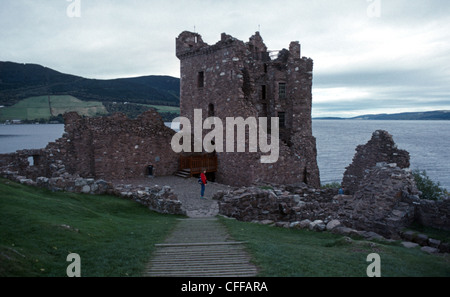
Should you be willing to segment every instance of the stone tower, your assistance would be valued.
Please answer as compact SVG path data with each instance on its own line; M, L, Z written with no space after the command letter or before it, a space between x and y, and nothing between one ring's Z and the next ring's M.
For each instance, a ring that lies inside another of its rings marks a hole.
M176 56L180 59L181 69L180 103L181 115L193 121L194 117L194 109L202 109L203 120L212 116L217 117L225 121L226 117L241 118L256 117L279 117L279 160L272 164L262 164L259 157L261 152L248 152L241 153L217 152L218 162L217 181L234 185L246 185L256 182L293 183L304 182L313 186L320 186L320 180L316 157L316 142L312 134L311 112L312 102L312 78L313 60L301 56L301 48L299 42L291 42L289 48L279 51L276 58L272 58L258 31L246 43L222 32L220 41L213 45L209 45L203 41L200 34L184 31L176 39Z

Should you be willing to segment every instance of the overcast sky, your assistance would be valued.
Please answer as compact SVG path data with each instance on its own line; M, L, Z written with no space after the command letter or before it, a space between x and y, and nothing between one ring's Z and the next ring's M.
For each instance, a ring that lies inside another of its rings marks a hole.
M148 75L167 75L179 77L179 61L175 56L175 38L184 30L199 32L207 44L216 44L223 32L245 41L258 30L270 50L288 48L290 41L299 41L302 46L302 55L314 59L313 116L352 116L371 113L388 113L445 109L450 111L450 2L446 0L287 0L280 1L250 0L197 0L180 1L132 0L0 0L0 60L24 63L37 63L64 73L99 79L130 77Z

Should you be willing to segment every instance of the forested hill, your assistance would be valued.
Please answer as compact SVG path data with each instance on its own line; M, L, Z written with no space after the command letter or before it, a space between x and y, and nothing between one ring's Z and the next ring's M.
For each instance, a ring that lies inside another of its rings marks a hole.
M179 78L167 76L147 76L132 78L126 78L105 80L89 79L77 76L61 73L52 69L40 65L32 64L22 64L10 62L0 62L0 105L10 106L28 97L50 95L70 95L82 100L90 100L99 101L103 103L120 102L160 105L179 106L179 94L180 82Z

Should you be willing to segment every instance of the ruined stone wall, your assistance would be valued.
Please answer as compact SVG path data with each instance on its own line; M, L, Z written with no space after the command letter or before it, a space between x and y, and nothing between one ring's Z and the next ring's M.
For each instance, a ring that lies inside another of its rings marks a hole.
M153 165L153 176L171 175L178 170L178 156L172 149L170 143L175 131L165 126L159 114L152 110L144 113L136 119L130 119L122 114L116 114L111 116L94 118L84 118L73 112L65 114L65 133L60 139L48 144L46 148L38 150L24 150L11 154L0 155L0 170L5 171L16 171L19 175L34 179L38 177L54 177L66 173L86 178L107 179L121 179L141 177L149 174L148 166ZM29 158L32 158L34 165L30 166Z
M354 194L358 188L358 184L363 178L366 170L381 162L390 163L396 163L399 168L409 168L410 164L409 158L409 154L407 151L398 149L396 144L394 142L392 136L387 131L377 130L373 134L371 139L364 145L359 145L356 149L356 153L351 164L347 167L343 178L342 185L350 194Z
M421 200L419 204L416 209L416 221L423 225L439 229L450 231L450 198L445 200L436 201L426 200Z
M419 192L415 184L414 179L409 169L407 170L397 167L395 163L390 164L384 163L378 163L378 165L368 169L360 183L351 203L345 208L341 209L340 213L346 223L354 229L372 231L390 238L395 238L399 236L401 230L411 224L415 219L415 212L416 206L419 202Z
M210 46L203 41L198 33L182 32L176 41L177 55L181 62L181 87L180 97L181 115L194 122L194 109L201 109L204 121L207 117L214 116L220 118L225 125L225 118L274 117L279 116L279 112L283 112L286 120L281 132L280 151L279 161L274 164L260 164L261 153L249 152L248 146L245 153L227 152L217 152L219 166L216 178L218 182L235 185L244 185L261 180L279 182L293 182L305 181L318 187L320 180L316 157L315 139L312 135L311 122L312 59L300 58L299 43L292 44L292 51L287 51L283 57L274 62L269 57L267 49L258 33L251 37L249 42L245 43L223 33L220 41ZM278 95L279 82L286 84L286 97L281 100ZM224 137L227 135L224 126ZM202 131L204 135L210 131Z
M278 226L301 226L323 231L328 224L340 225L336 232L374 237L382 236L395 239L403 238L404 229L409 227L414 221L426 226L450 231L450 198L439 201L422 200L409 167L409 152L397 149L391 135L385 131L375 131L371 140L364 146L359 146L353 162L348 171L352 173L352 187L353 195L337 195L337 189L317 189L301 183L290 185L285 183L264 185L263 187L255 187L243 188L225 193L218 193L214 198L219 200L220 213L241 220L248 221L271 222ZM381 162L382 160L390 160L396 163Z
M65 115L66 144L64 149L65 153L61 157L70 173L78 173L82 176L89 176L106 179L123 179L143 176L148 174L148 165L153 165L153 176L172 175L178 168L178 155L171 150L170 142L175 132L166 126L157 112L152 110L144 113L135 120L127 118L124 114L116 114L109 117L89 118L83 118L74 113Z
M4 154L0 154L0 170L4 172L17 172L18 175L25 176L32 178L44 175L48 175L51 170L47 165L47 160L46 155L43 150L37 149L27 149L14 152L16 153Z
M171 129L165 126L160 116L154 111L148 111L135 120L129 119L121 114L98 118L84 118L75 113L69 113L65 115L65 134L54 142L50 143L44 149L16 151L16 153L0 155L0 176L28 185L46 188L52 191L64 191L91 194L111 194L133 200L161 213L185 214L181 207L181 203L169 187L153 187L141 186L133 187L129 185L114 184L109 180L118 180L143 176L147 174L147 165L154 165L154 175L172 175L178 168L178 155L171 150L170 142L175 132Z
M412 175L409 169L401 169L394 164L380 163L378 165L368 169L355 195L337 195L337 189L315 189L304 184L290 185L272 185L260 187L245 187L215 194L213 198L218 200L220 214L243 221L253 221L273 223L279 226L291 226L304 225L308 227L311 223L315 222L317 226L323 226L317 230L324 231L324 226L333 221L342 227L342 233L358 235L368 233L380 235L387 238L400 239L405 229L415 222L430 227L446 230L450 230L450 200L435 201L421 200Z

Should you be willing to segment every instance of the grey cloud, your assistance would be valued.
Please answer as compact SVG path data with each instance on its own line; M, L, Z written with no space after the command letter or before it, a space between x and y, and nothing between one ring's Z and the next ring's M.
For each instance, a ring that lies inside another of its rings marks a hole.
M315 59L314 88L353 88L367 90L372 100L363 97L359 101L327 102L318 101L314 106L319 110L334 112L342 110L374 108L391 105L410 107L450 106L450 98L446 98L446 94L450 94L450 34L450 6L445 0L414 1L410 0L381 0L380 18L369 18L366 11L369 4L367 0L263 1L209 1L205 0L153 1L81 0L81 18L69 18L66 14L66 9L70 2L63 0L46 1L0 0L0 60L41 64L62 72L93 78L112 78L154 74L179 76L179 64L174 51L175 38L182 30L197 30L206 42L213 44L219 40L223 31L242 40L248 39L261 26L261 34L270 49L287 48L291 40L299 40L302 45L302 54ZM392 49L383 36L369 36L378 30L386 34L393 33L414 37L419 31L424 37L431 33L430 44L413 44L419 48ZM379 50L389 55L391 50L404 60L396 62L379 55ZM323 57L349 62L335 67L329 67Z

